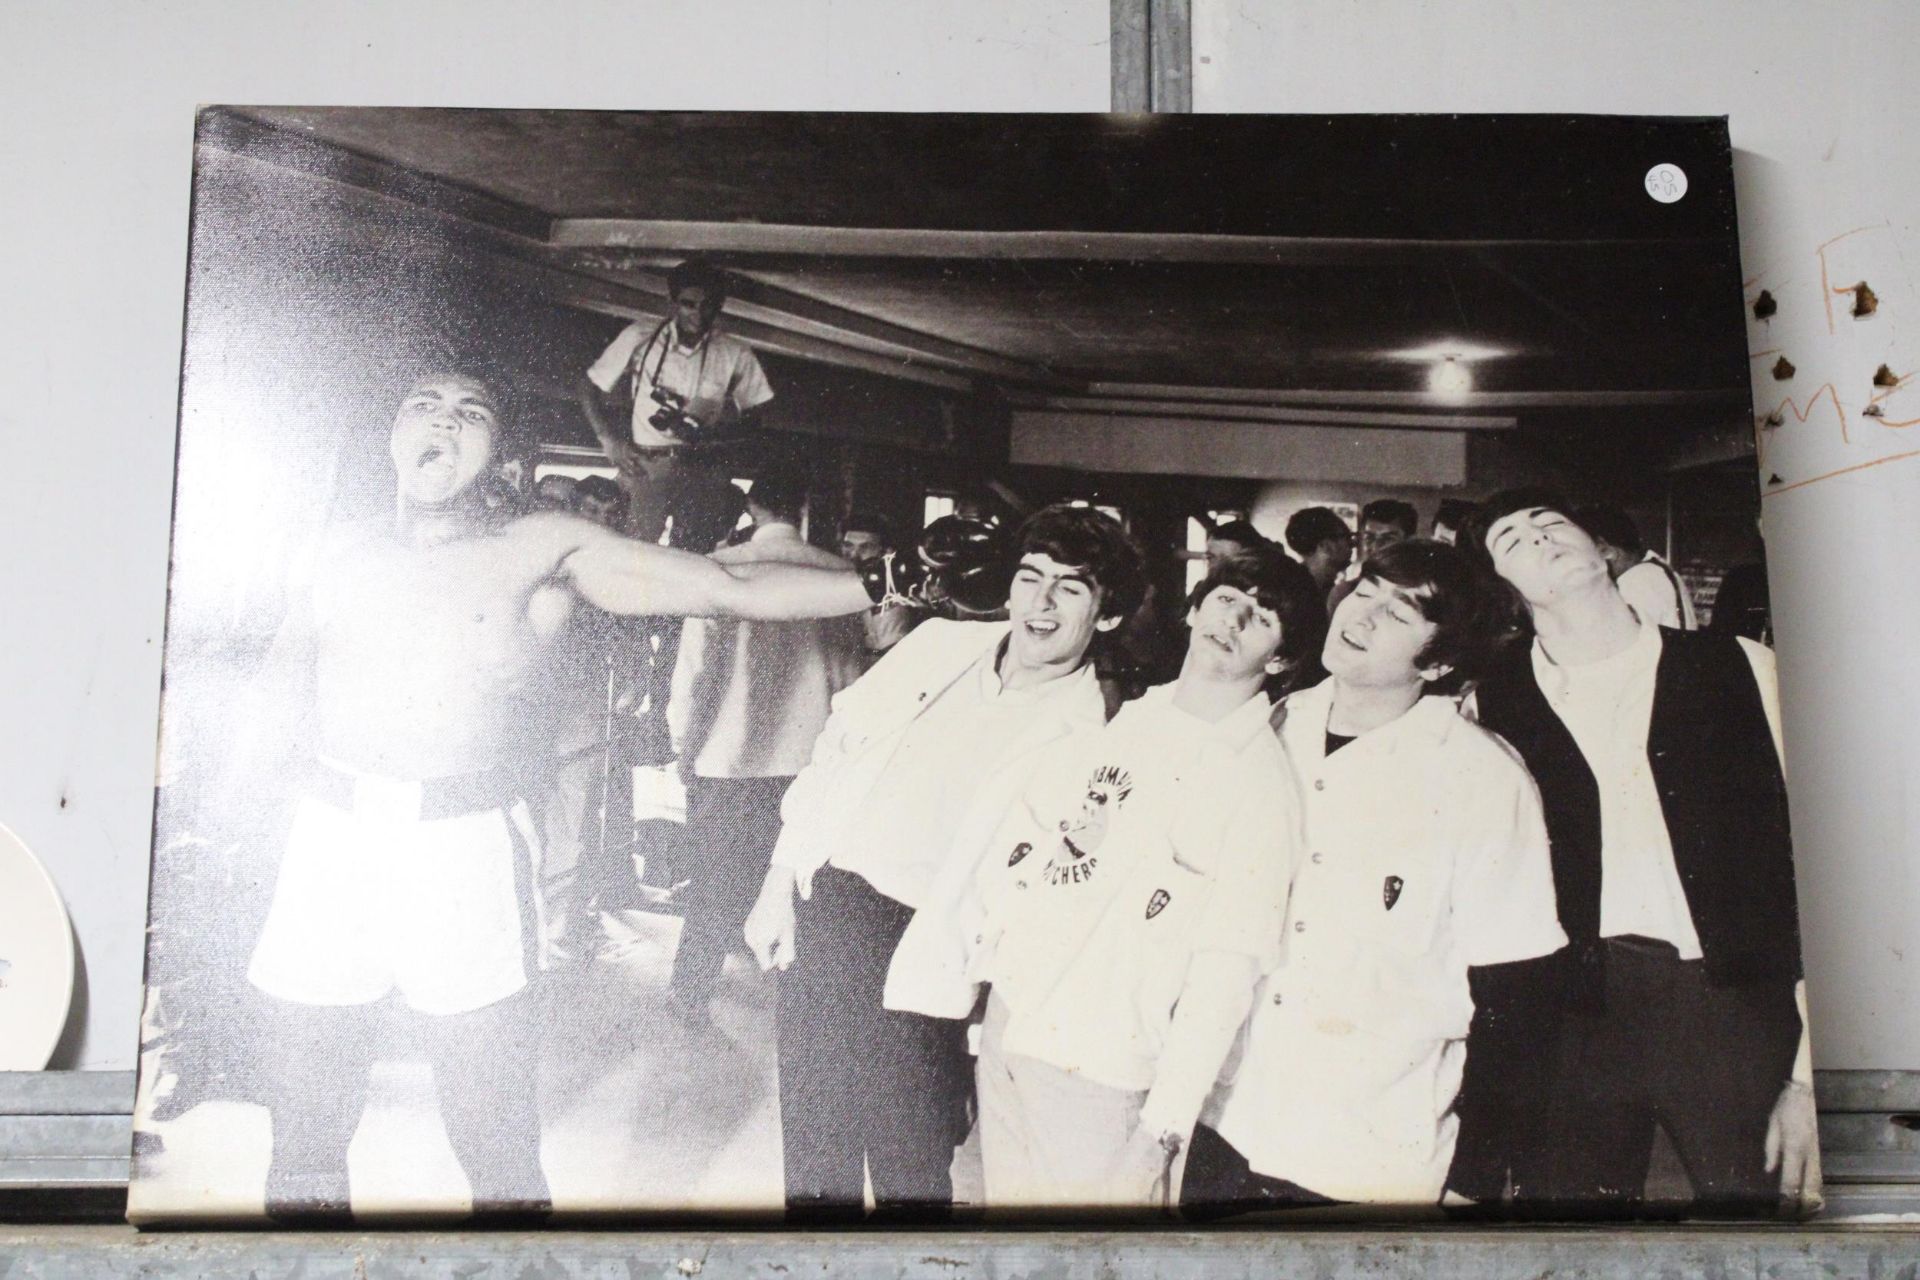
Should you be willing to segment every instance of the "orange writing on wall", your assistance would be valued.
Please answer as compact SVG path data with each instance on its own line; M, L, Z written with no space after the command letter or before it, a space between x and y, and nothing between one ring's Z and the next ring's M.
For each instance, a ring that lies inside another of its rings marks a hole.
M1763 498L1791 492L1821 481L1920 456L1909 428L1920 425L1920 394L1915 394L1914 375L1920 368L1920 352L1904 351L1898 322L1913 292L1894 246L1890 222L1854 227L1817 245L1808 259L1764 271L1747 282L1753 352L1756 454L1760 466Z

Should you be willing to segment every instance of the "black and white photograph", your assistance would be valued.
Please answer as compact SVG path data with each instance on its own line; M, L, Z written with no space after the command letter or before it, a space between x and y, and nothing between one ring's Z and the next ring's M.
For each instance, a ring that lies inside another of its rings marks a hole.
M1756 422L1726 120L1664 117L643 113L351 107L206 107L198 118L130 1219L141 1225L724 1220L804 1226L1799 1217L1820 1204L1814 1093L1755 457Z

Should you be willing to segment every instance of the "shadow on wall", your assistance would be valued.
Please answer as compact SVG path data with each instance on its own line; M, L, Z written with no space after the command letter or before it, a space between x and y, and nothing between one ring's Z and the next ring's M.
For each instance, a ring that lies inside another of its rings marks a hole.
M74 961L73 992L64 1028L47 1064L48 1070L71 1070L78 1069L87 1027L89 1006L89 987L86 963L76 931L72 939Z

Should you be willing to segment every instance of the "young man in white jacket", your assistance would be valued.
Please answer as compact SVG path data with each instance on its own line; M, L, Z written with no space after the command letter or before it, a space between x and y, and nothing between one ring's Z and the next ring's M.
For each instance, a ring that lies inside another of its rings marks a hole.
M1218 565L1191 596L1187 650L1179 678L1124 706L1105 730L1054 752L1001 825L976 872L981 918L971 970L991 985L977 1073L987 1205L994 1210L1135 1209L1166 1200L1172 1167L1247 1015L1255 984L1278 961L1287 889L1298 851L1299 801L1267 721L1271 706L1263 692L1311 652L1318 633L1318 591L1307 572L1274 548L1262 548Z
M926 621L841 695L807 765L785 796L781 837L744 932L762 966L781 968L778 1053L787 1204L796 1220L859 1220L869 1178L882 1217L937 1220L951 1211L951 1161L967 1129L971 1079L965 1020L972 1006L921 998L886 1001L890 978L917 996L950 991L945 975L895 961L896 947L957 851L977 851L1032 771L1066 738L1101 727L1106 707L1087 657L1096 637L1117 627L1137 606L1145 589L1141 553L1118 522L1093 509L1057 506L1039 512L1019 530L1007 623Z
M1450 692L1486 643L1488 585L1464 553L1436 541L1405 541L1373 555L1333 615L1320 657L1331 678L1287 698L1276 711L1279 736L1305 797L1306 853L1293 880L1284 931L1284 960L1259 988L1240 1069L1195 1135L1181 1195L1190 1217L1352 1201L1429 1207L1441 1201L1458 1141L1474 1148L1504 1139L1460 1131L1499 1113L1456 1114L1456 1096L1485 1024L1475 1020L1482 972L1561 949L1547 834L1534 781L1507 746L1462 717Z

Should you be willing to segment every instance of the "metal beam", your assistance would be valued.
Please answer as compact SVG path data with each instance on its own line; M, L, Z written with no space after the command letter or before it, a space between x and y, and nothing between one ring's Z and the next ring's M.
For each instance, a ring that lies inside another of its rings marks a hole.
M736 272L730 274L728 322L737 328L737 318L750 318L787 331L811 335L832 342L918 362L931 361L965 374L1026 386L1075 391L1085 384L1027 361L916 330L785 289ZM664 274L648 273L640 279L664 301L667 296Z
M1053 396L1014 398L1015 407L1055 409L1074 412L1102 412L1119 416L1156 416L1320 426L1387 427L1458 431L1512 429L1519 423L1512 415L1426 413L1345 409L1319 409L1282 405L1237 404L1214 400L1165 400L1103 397Z
M51 1070L43 1071L0 1071L0 1116L42 1116L123 1115L131 1112L135 1091L135 1074L131 1071L83 1071Z
M1197 1280L1204 1277L1313 1275L1332 1280L1497 1280L1548 1275L1627 1280L1653 1275L1716 1277L1904 1276L1912 1273L1916 1241L1912 1229L1644 1224L1628 1230L1585 1227L1495 1228L1428 1223L1361 1228L1291 1222L1259 1229L1199 1231L1174 1225L1152 1230L765 1231L664 1229L583 1231L138 1232L127 1226L0 1225L0 1267L19 1277L103 1280L244 1280L249 1276L298 1275L314 1280L537 1274L567 1280L618 1275L643 1280L781 1275L835 1275L851 1280L930 1280L935 1277L1045 1275L1063 1280Z
M1187 113L1192 112L1190 0L1149 0L1150 86L1150 109L1156 112Z
M633 251L635 257L690 253L832 257L1173 262L1270 265L1390 265L1428 260L1434 251L1453 251L1465 255L1503 248L1565 248L1569 242L1538 239L1425 239L1236 235L1205 233L1092 232L1073 230L981 230L934 228L874 228L758 223L723 223L631 218L561 218L552 223L551 244L564 249ZM1639 245L1692 241L1586 240L1581 245ZM617 258L602 258L608 266L625 266Z
M1150 65L1149 0L1111 0L1110 17L1111 111L1118 113L1140 113L1152 109Z
M1422 409L1431 411L1683 406L1689 405L1735 407L1747 403L1746 389L1567 390L1471 392L1457 400L1444 400L1431 392L1372 390L1258 389L1109 382L1093 382L1086 389L1088 395L1151 400L1187 399L1217 403L1383 407Z

